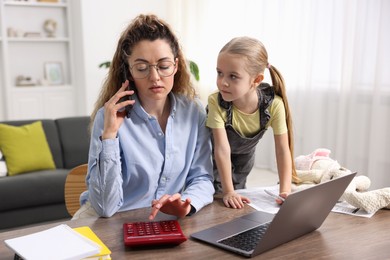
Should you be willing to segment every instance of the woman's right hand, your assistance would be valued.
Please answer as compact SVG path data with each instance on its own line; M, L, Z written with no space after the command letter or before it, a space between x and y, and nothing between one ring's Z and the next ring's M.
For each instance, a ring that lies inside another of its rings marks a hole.
M223 197L223 201L226 207L231 207L235 209L240 209L244 207L244 203L250 203L250 199L235 192L235 191L231 191L233 192L224 193Z
M102 139L112 139L116 138L118 130L124 120L125 114L124 108L128 105L132 105L136 102L133 100L128 100L121 102L117 103L123 96L135 94L133 90L126 90L129 84L127 79L122 85L120 89L105 103L104 108L104 127L102 135Z
M152 209L151 213L149 217L149 220L153 220L159 211L164 212L162 213L173 215L178 217L179 218L185 217L191 210L191 199L189 198L184 199L186 200L182 200L180 192L175 194L171 195L166 194L162 196L159 200L153 200L152 203Z

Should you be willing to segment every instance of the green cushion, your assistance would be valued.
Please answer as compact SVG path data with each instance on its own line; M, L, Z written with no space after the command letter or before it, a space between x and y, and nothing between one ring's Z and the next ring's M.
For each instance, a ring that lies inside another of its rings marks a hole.
M21 173L47 169L55 169L55 164L43 129L41 120L30 124L19 126L13 126L5 124L0 124L0 149L4 156L8 170L8 175L15 175Z

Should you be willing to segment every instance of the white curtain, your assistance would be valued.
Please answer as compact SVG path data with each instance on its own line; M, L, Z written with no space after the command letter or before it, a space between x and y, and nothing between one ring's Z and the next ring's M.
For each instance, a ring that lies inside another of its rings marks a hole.
M369 177L372 183L371 188L390 187L390 181L390 75L390 1L386 0L245 0L172 0L171 5L175 26L188 58L199 64L201 80L198 85L202 100L206 102L208 94L216 89L215 81L216 77L215 67L218 53L222 46L233 37L245 35L256 37L264 43L269 55L269 62L281 71L287 84L287 91L293 117L295 142L295 155L308 154L317 148L327 148L331 150L331 157L347 168ZM270 129L258 146L256 162L257 167L276 169L272 131ZM270 82L269 75L266 70L266 81Z

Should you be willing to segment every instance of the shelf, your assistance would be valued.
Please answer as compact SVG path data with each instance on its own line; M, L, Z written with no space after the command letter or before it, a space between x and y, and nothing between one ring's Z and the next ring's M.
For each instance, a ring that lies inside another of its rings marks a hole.
M39 2L25 2L9 1L5 1L4 4L6 6L14 6L33 7L42 7L59 8L63 8L67 7L67 4L65 3L57 2L59 3Z
M70 85L66 85L49 85L41 86L43 85L25 86L14 86L12 87L12 91L17 92L25 92L26 90L30 90L37 91L35 90L43 91L62 90L72 90L72 86Z
M40 2L36 0L18 1L14 0L0 0L0 93L0 121L3 117L9 119L21 119L55 117L65 114L74 114L76 110L75 99L76 89L74 85L73 67L73 43L71 29L72 23L70 23L72 0L58 0L58 2ZM62 82L62 85L48 85L16 86L18 76L30 77L32 81L42 83L49 75L53 75L56 79L60 76L61 80L51 82ZM54 33L55 37L50 37L45 27L45 22L50 19L55 21ZM57 63L57 70L49 74L46 63ZM24 37L25 33L31 33Z
M29 37L31 38L25 37L11 37L7 39L10 42L28 42L26 43L35 42L69 42L69 39L64 37L48 38L50 37Z

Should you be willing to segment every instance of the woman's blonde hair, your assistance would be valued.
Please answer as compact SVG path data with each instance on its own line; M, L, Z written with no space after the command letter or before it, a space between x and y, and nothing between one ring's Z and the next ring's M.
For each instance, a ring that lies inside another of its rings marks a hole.
M284 80L280 72L272 65L268 61L268 54L263 44L258 40L254 38L243 36L245 37L237 37L228 42L220 51L220 53L225 53L240 55L246 59L246 67L245 69L250 75L255 76L262 72L262 75L267 67L269 69L275 93L282 98L284 104L286 116L286 122L288 130L288 140L290 149L292 164L292 172L293 182L299 183L299 178L297 177L294 160L294 147L292 119L287 97Z
M146 40L153 41L159 39L165 40L170 46L175 59L178 59L178 64L177 71L174 77L174 82L172 90L173 93L185 95L192 100L195 96L195 90L191 83L189 70L187 67L187 63L177 38L168 24L157 16L152 14L147 15L141 14L136 17L122 33L117 45L116 51L111 62L107 78L105 80L91 116L91 124L93 124L97 111L117 92L124 80L124 76L125 70L129 71L128 58L132 53L133 47L142 40Z

